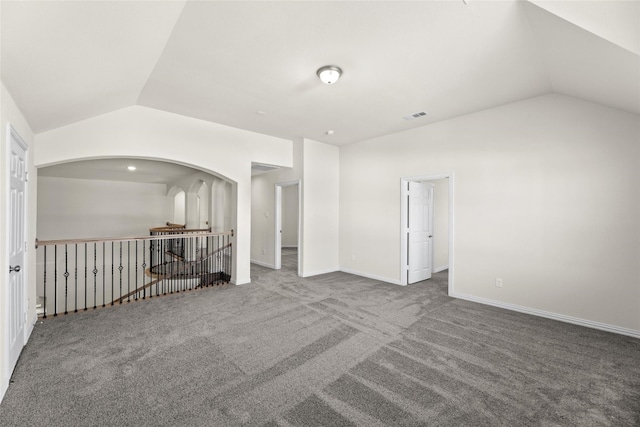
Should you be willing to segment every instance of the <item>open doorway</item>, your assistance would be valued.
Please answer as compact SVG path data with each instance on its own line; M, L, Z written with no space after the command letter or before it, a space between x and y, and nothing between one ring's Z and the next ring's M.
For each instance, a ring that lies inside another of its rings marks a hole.
M453 200L453 173L447 173L401 178L401 284L405 285L429 280L434 273L438 276L446 275L449 295L453 292L453 213L454 207Z
M286 268L296 272L299 277L301 274L301 220L300 222L301 200L300 181L289 181L291 182L276 183L275 191L275 269L279 269Z

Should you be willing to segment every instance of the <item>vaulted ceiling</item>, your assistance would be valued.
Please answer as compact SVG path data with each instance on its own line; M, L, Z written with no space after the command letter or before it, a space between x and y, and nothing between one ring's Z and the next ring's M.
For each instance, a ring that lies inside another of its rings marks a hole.
M628 1L401 1L1 1L1 39L0 64L2 80L36 133L136 104L284 138L307 138L339 145L412 128L542 94L561 93L640 114L640 2ZM332 86L320 84L315 71L323 65L338 65L345 71L341 80ZM422 111L429 114L409 122L402 117Z

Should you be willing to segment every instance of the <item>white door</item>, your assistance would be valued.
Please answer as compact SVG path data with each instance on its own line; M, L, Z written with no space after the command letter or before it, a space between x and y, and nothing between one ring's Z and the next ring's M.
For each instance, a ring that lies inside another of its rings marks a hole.
M429 279L431 278L432 268L433 194L433 185L428 183L414 182L409 182L408 203L408 229L407 233L408 243L408 284L410 284Z
M27 173L26 168L26 145L12 128L9 128L10 142L9 169L8 169L10 190L9 215L9 239L8 243L9 253L9 294L7 316L8 332L9 374L13 370L24 344L24 335L26 320L25 287L25 201Z

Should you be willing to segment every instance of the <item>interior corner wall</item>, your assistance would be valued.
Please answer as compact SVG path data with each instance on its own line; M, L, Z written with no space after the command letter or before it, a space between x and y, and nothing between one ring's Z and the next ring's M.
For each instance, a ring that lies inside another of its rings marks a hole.
M148 235L151 227L163 226L167 221L172 221L173 213L173 197L166 196L166 184L126 182L99 180L75 179L39 176L38 181L39 192L38 198L37 234L40 240L49 240L83 238L142 236Z
M9 123L14 127L23 140L28 144L27 159L27 169L30 177L37 177L37 172L34 166L35 141L32 130L3 83L0 83L0 166L0 215L0 232L4 237L8 226L8 184L6 175L7 153L10 143L7 138L7 131ZM0 276L0 331L0 401L2 401L10 380L9 363L7 359L7 340L8 326L5 318L8 304L8 273L9 269L6 238L2 238L0 246L0 270L4 272ZM36 262L34 245L28 244L26 254L27 259L31 269L26 271L27 321L26 328L28 337L37 318L35 307L36 296L35 275L35 268ZM35 242L36 232L37 180L32 178L28 181L26 208L28 227L26 234L27 242Z
M550 94L410 130L340 147L340 268L399 282L400 276L400 178L452 172L454 177L454 295L553 314L558 318L579 319L598 325L607 325L625 332L640 335L640 116L557 94ZM503 288L497 288L494 281L503 278Z
M310 140L299 140L294 142L293 156L294 160L293 168L274 171L254 176L252 180L252 233L251 258L252 262L273 268L275 264L275 184L301 180L301 197L302 213L299 219L302 230L300 240L301 275L305 277L339 270L338 260L339 180L339 151L338 147Z
M252 231L251 240L251 262L275 269L275 184L302 180L303 160L303 139L293 140L293 164L291 168L280 169L256 175L252 177L251 227Z
M340 152L339 147L305 139L304 144L303 169L303 191L302 195L303 205L302 237L303 253L303 276L307 277L339 270L339 212L340 170Z

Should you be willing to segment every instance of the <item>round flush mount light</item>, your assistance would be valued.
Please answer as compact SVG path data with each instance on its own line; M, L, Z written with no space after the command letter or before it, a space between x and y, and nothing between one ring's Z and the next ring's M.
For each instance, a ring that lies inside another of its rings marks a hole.
M324 66L317 70L317 74L321 81L326 84L333 84L337 82L341 75L342 71L339 67L331 65L327 65L329 66Z
M134 166L129 166L126 168L130 171L135 171L136 169L136 167Z

